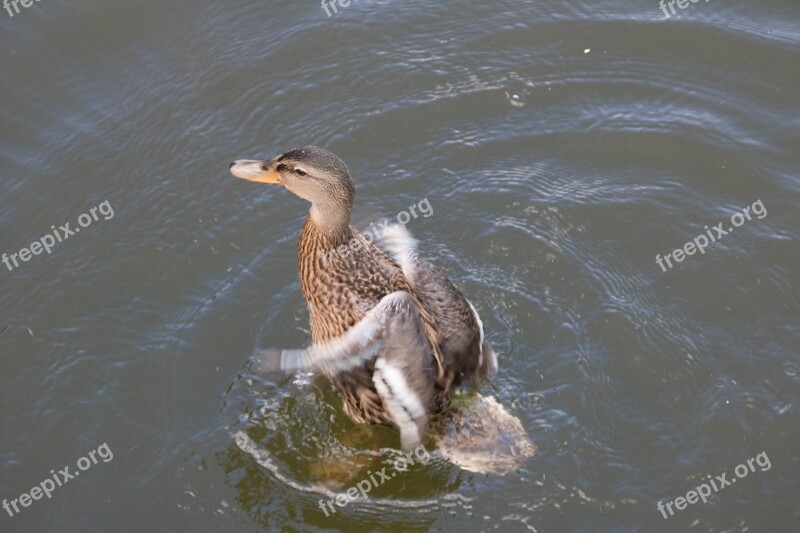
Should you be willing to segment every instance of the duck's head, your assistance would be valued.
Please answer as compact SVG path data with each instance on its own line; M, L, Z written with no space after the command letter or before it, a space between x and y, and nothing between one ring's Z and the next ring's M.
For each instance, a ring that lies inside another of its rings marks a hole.
M311 202L311 218L320 229L329 230L340 229L347 226L355 194L354 187L348 168L341 159L329 151L313 146L306 146L288 151L269 160L236 160L230 164L230 170L233 176L250 181L282 185L297 196Z

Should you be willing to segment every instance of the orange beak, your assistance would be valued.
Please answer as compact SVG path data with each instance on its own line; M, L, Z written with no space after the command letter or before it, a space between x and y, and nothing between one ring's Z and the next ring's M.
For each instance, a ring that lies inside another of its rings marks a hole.
M281 184L280 177L276 171L272 161L250 160L237 160L230 164L230 171L233 176L242 179L254 182L273 184Z

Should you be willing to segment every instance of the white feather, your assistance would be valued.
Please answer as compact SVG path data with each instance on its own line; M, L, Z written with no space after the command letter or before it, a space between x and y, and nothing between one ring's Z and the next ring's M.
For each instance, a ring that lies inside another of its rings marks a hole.
M393 394L388 385L382 370L377 368L376 362L376 369L373 375L373 382L386 408L400 431L401 437L401 444L404 449L410 449L419 444L421 440L417 425L411 417L399 398Z

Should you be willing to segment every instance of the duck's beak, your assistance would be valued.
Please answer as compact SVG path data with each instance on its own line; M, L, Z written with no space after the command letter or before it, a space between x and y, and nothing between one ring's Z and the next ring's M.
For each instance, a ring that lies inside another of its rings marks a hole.
M238 178L260 183L281 184L280 178L275 169L275 165L273 161L250 160L236 160L230 164L230 171L232 175Z

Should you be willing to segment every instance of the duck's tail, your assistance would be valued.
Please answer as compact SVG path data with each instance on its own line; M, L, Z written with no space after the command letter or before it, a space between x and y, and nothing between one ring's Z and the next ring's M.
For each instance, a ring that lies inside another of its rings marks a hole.
M498 368L498 362L496 354L488 342L482 342L482 349L479 358L479 362L478 373L479 377L484 378L488 377L496 372Z

